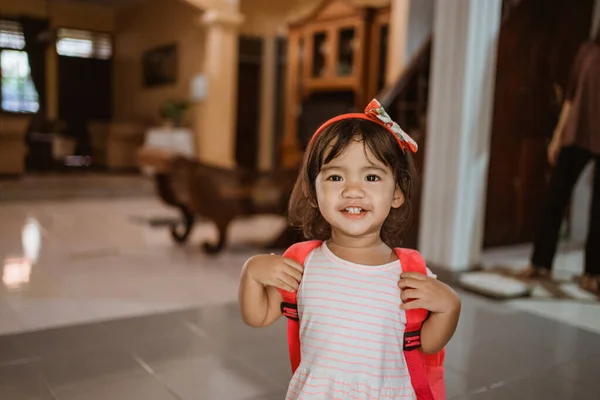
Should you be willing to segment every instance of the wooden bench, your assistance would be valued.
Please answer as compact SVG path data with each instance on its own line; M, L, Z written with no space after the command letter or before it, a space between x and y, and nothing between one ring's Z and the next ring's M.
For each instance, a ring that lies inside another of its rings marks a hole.
M181 223L171 226L171 234L176 243L186 243L197 217L200 216L214 222L220 236L216 244L203 243L204 250L208 253L216 253L221 251L225 245L229 226L235 218L261 214L285 215L290 194L297 175L296 170L261 173L239 169L226 169L204 164L192 159L166 152L162 150L142 149L139 154L140 162L143 167L149 167L154 169L153 173L158 194L165 203L179 209L182 216ZM286 247L302 238L301 234L288 227L269 247L274 248Z

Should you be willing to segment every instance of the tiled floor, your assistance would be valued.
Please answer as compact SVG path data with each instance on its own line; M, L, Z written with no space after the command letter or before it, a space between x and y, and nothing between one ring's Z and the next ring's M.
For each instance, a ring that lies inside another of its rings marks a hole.
M571 291L581 301L558 301L541 298L526 298L507 301L506 305L544 317L592 331L600 334L600 306L597 301L593 302L589 300L592 296L587 292L583 291L574 283L566 283L561 285L562 289ZM552 272L555 280L568 282L573 276L582 274L583 262L583 245L575 243L562 243L554 263ZM496 249L485 252L482 261L484 268L491 268L499 266L511 268L516 270L528 264L532 246L524 245L507 248Z
M216 257L207 256L200 251L200 242L216 239L216 230L209 224L197 224L187 246L181 247L173 244L166 227L151 228L144 220L175 216L172 210L164 207L154 197L122 198L112 199L100 198L92 199L0 202L0 262L6 258L22 257L21 228L27 216L35 216L45 230L39 262L28 274L20 273L21 283L11 281L15 274L9 274L6 267L2 275L4 285L0 285L0 334L46 328L118 317L132 316L210 304L230 302L236 299L240 267L249 256L260 250L251 243L267 243L276 236L284 226L283 218L264 217L234 222L231 230L229 251Z
M243 326L235 303L240 266L248 256L260 250L252 242L266 243L283 226L281 219L267 217L237 222L232 228L229 251L215 258L201 254L198 242L212 239L215 233L210 225L199 223L188 246L173 246L164 228L152 228L139 220L174 215L152 197L115 195L61 198L58 188L44 200L27 201L35 192L35 180L25 192L14 185L12 201L0 203L0 259L22 255L20 229L27 215L38 218L46 231L40 261L28 275L26 270L3 272L0 288L0 400L67 399L124 399L283 400L289 375L284 321L263 330ZM447 387L449 399L596 399L600 386L597 376L600 365L600 307L570 302L495 302L461 291L464 306L459 327L447 350ZM55 185L65 184L73 190L73 181L56 180Z
M290 376L287 358L285 324L281 321L270 328L254 329L242 325L235 302L221 305L208 305L187 310L142 317L0 337L0 398L8 400L55 399L89 400L98 399L128 399L282 400ZM596 334L463 294L464 308L459 329L448 347L446 367L448 399L516 399L595 400L600 387L596 374L600 367L600 337Z

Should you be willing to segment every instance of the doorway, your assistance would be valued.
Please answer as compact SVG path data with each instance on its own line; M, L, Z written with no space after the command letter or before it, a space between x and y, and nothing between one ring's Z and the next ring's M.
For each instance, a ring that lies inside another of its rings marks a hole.
M262 38L249 36L241 36L239 42L238 88L237 107L236 150L236 162L239 167L249 170L258 170L259 133L261 85L263 42Z
M502 25L498 45L494 111L492 125L491 152L489 165L484 243L486 247L524 243L532 240L537 221L537 213L541 205L551 170L547 163L546 148L559 116L562 99L560 95L567 83L572 63L580 45L589 35L594 0L522 0L511 12Z

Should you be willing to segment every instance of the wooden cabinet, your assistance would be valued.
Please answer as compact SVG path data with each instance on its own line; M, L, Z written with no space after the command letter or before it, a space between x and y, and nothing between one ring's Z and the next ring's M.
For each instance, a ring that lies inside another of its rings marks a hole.
M388 49L385 45L389 22L389 7L381 8L362 7L345 0L324 0L313 12L299 20L290 23L288 27L288 48L285 131L282 147L282 163L284 167L296 167L302 158L302 151L298 137L298 119L302 111L303 104L315 94L334 93L342 92L350 95L349 104L356 110L362 110L382 87L385 71L385 53Z

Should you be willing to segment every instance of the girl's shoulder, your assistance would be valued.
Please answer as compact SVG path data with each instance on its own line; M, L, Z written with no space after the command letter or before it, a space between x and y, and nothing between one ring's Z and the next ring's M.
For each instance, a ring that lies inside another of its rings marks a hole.
M303 263L309 261L315 251L316 251L322 246L323 242L318 240L310 240L296 243L291 246L284 252L283 256L289 258L293 259L299 263Z

